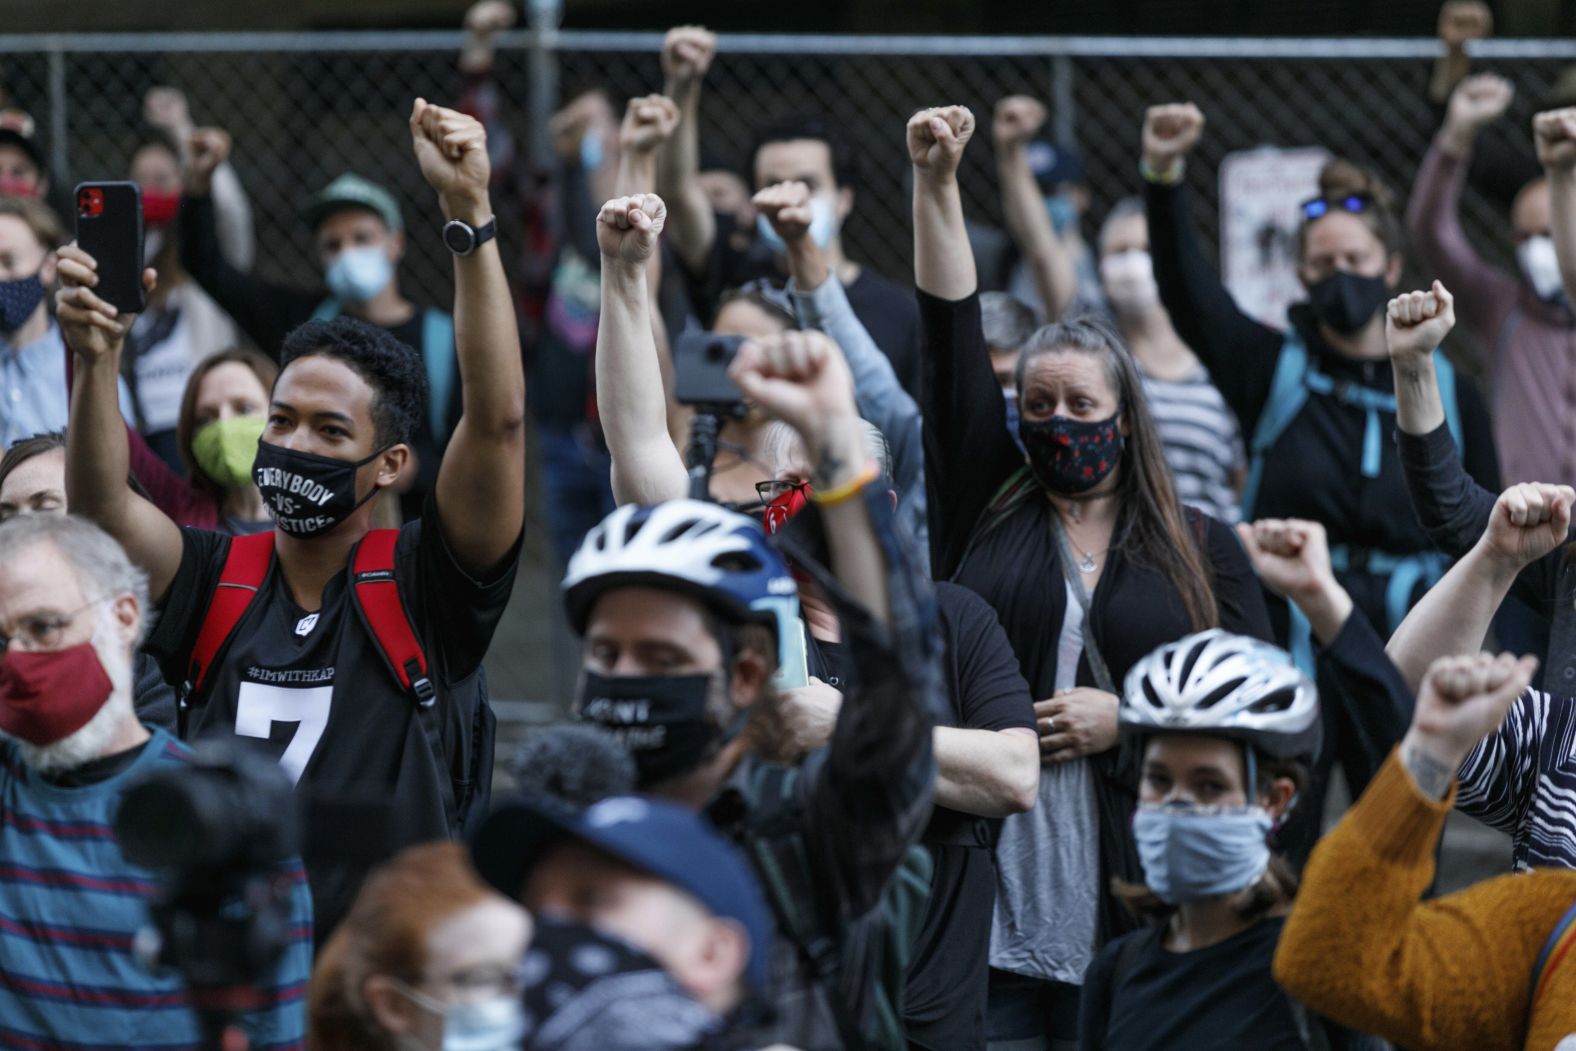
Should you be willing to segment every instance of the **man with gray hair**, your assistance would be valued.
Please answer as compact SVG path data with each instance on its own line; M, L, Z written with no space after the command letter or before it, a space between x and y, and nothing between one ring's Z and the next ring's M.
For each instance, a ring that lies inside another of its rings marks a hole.
M133 955L134 938L149 923L148 904L159 890L150 873L125 862L111 829L124 789L149 771L189 761L190 751L162 730L151 731L138 720L133 705L133 652L142 635L148 600L146 577L106 533L85 520L63 515L26 515L0 524L0 813L0 1044L144 1048L198 1045L198 1024L179 978L171 971L151 972ZM298 1046L304 1035L304 986L310 970L310 902L299 865L292 873L292 943L243 1024L255 1046Z

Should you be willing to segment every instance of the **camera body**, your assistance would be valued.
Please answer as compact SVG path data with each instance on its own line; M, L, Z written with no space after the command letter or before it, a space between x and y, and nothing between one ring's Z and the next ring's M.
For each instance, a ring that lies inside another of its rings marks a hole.
M740 347L747 340L744 336L714 333L709 331L688 331L680 336L673 349L674 383L674 396L679 403L728 416L743 416L745 405L742 393L727 373Z

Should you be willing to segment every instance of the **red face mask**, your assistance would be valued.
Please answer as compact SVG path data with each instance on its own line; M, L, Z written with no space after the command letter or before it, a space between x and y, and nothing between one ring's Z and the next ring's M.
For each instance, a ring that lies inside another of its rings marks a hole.
M786 523L801 513L808 504L811 488L807 483L801 488L797 487L784 492L767 503L763 511L763 526L769 534L775 534L784 527Z
M86 725L109 698L114 687L90 641L61 650L45 652L10 652L0 663L0 730L40 748L58 742Z
M143 187L142 192L144 223L153 226L169 224L177 218L181 197L180 191L164 191Z
M34 180L23 177L0 177L0 196L10 196L36 199L40 197L40 191L38 183Z

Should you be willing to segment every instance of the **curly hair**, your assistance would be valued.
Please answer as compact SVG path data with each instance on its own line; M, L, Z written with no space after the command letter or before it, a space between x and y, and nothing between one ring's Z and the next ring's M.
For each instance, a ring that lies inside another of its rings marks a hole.
M309 320L286 335L280 353L281 372L297 359L314 356L328 357L343 362L374 389L373 414L378 448L411 441L426 410L427 382L421 355L386 330L343 315L331 320Z

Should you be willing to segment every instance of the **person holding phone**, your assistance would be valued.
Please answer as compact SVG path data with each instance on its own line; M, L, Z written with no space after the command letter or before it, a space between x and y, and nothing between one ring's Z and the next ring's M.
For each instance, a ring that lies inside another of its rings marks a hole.
M524 385L515 321L493 229L485 134L472 118L416 99L409 122L416 159L441 208L434 226L447 225L454 262L460 386L465 410L421 518L391 532L370 529L380 490L395 489L412 470L411 443L426 409L426 380L419 353L384 329L347 317L301 325L277 348L282 359L252 471L274 523L261 581L229 631L230 643L196 657L232 551L258 552L254 539L180 527L126 487L126 430L114 410L112 392L130 316L100 299L98 262L75 247L61 250L58 310L77 361L67 462L67 490L72 509L115 535L145 572L161 615L148 644L171 682L182 683L184 735L234 734L255 739L291 773L304 796L359 808L353 857L335 856L337 835L309 835L306 856L320 938L326 938L348 907L365 869L410 843L460 834L471 814L484 812L490 786L492 719L480 663L512 590L524 520ZM369 549L398 590L392 606L418 654L396 665L382 630L373 630L354 566Z
M4 195L0 200L0 450L33 435L65 430L68 414L65 347L60 328L47 306L47 290L55 283L56 263L53 252L65 239L63 227L55 212L37 199ZM131 400L123 379L116 388L120 412L127 419L133 418Z

